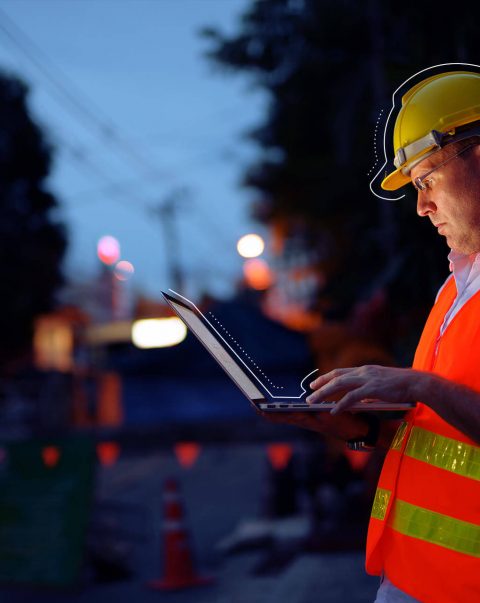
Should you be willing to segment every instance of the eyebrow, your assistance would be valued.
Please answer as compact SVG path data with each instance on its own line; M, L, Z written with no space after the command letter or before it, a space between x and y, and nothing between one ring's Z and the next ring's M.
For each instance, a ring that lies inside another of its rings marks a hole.
M412 181L419 177L421 178L421 177L429 172L435 166L433 166L426 168L422 168L422 171L418 173L415 177L411 176L412 172L410 172L410 177Z

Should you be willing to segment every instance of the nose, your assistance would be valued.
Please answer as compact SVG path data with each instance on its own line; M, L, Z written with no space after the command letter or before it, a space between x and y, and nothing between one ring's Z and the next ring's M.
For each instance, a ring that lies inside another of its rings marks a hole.
M422 217L428 216L430 214L436 211L437 207L433 200L432 200L430 196L432 191L427 190L425 191L418 191L417 196L417 214Z

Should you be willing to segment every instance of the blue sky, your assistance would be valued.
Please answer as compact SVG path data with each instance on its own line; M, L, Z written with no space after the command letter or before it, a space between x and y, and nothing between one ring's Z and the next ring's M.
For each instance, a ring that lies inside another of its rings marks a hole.
M215 25L227 32L236 31L239 17L251 0L0 0L0 67L17 73L31 84L31 111L56 147L55 160L49 184L60 200L60 217L68 226L71 241L64 269L70 279L88 279L97 272L96 241L107 233L120 239L123 259L133 262L136 272L131 286L153 297L159 297L160 289L169 287L161 225L150 209L181 189L187 192L176 216L179 238L178 257L187 277L187 293L193 297L205 289L219 296L229 296L242 269L235 247L238 236L259 228L248 217L249 202L256 193L239 188L242 166L256 159L257 149L242 138L242 134L260 121L267 102L260 92L252 90L251 81L243 76L222 74L201 56L208 45L197 33L202 26ZM61 86L62 92L51 82L52 76ZM67 91L73 102L64 97Z

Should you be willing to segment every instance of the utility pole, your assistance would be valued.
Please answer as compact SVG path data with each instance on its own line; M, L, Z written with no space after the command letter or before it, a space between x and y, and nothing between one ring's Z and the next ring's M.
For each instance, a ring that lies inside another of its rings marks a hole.
M158 206L151 208L151 213L160 220L160 224L162 228L165 248L165 256L169 280L171 288L177 291L182 291L185 283L184 274L180 260L180 239L176 222L176 213L182 206L190 193L187 188L183 187L175 189L168 194Z

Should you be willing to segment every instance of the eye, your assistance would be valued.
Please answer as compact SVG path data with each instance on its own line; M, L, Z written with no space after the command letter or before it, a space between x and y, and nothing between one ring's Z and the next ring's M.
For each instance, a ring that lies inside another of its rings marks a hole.
M416 191L418 192L426 190L426 187L423 180L419 177L417 177L412 183Z
M425 191L431 189L433 185L433 178L431 178L423 179L422 177L418 177L413 181L413 185L417 192L421 191Z

